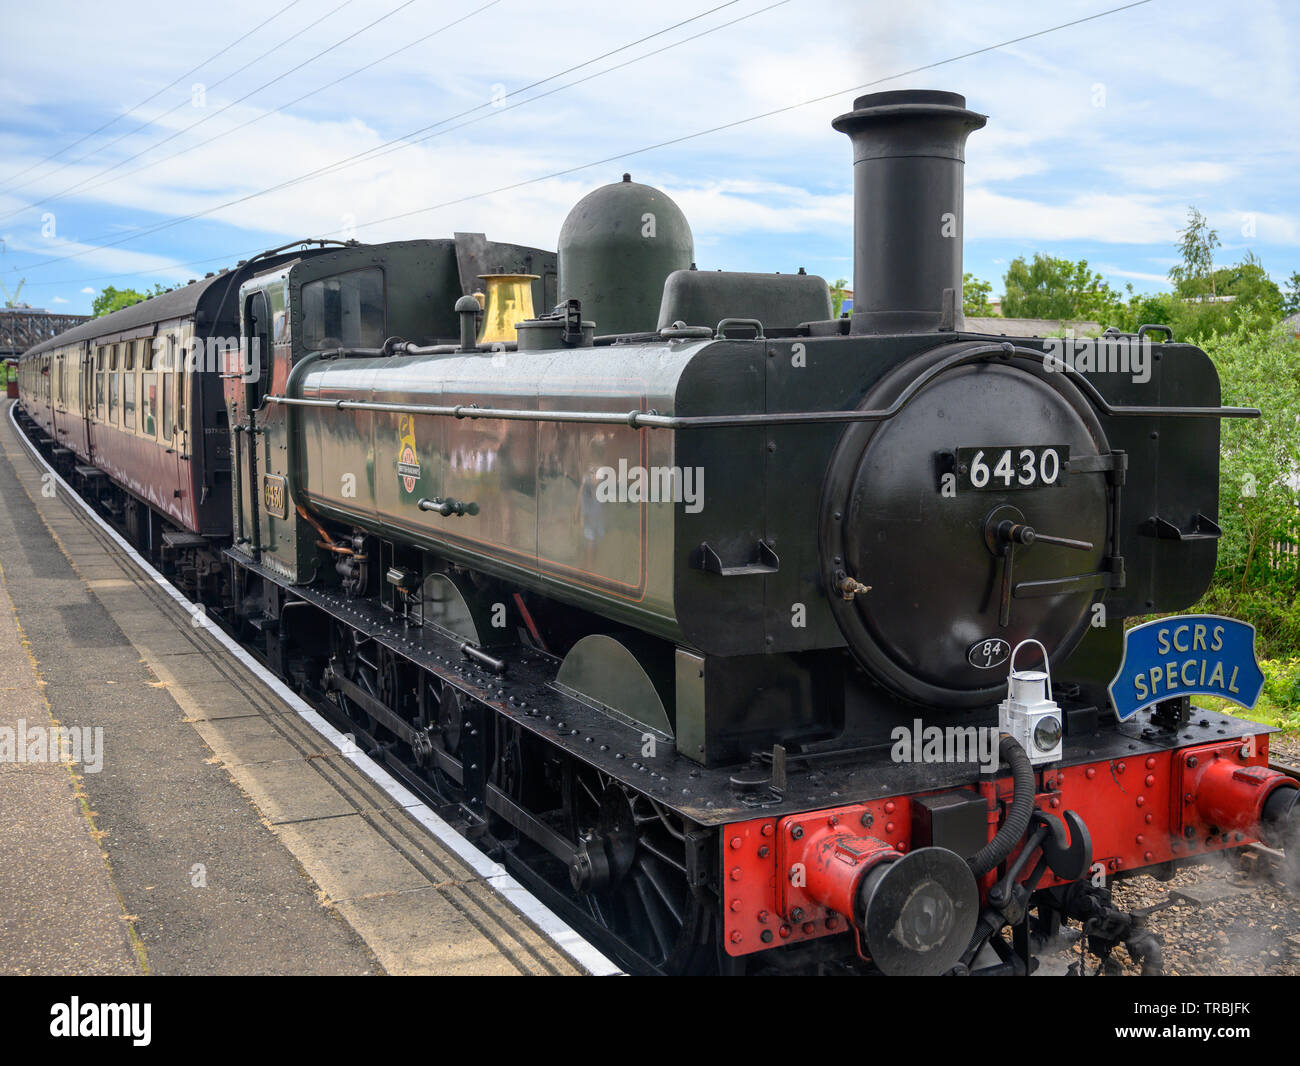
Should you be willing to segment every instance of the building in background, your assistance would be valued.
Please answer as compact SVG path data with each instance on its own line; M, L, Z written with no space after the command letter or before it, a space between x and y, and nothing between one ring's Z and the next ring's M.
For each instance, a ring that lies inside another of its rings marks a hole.
M0 308L0 359L16 356L33 346L89 320L93 316L61 314L24 305Z

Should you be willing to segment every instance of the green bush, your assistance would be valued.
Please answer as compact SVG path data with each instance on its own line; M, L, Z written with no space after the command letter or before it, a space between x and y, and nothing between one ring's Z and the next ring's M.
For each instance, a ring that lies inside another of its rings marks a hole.
M1293 658L1267 661L1261 664L1265 673L1264 694L1289 718L1300 714L1300 657Z

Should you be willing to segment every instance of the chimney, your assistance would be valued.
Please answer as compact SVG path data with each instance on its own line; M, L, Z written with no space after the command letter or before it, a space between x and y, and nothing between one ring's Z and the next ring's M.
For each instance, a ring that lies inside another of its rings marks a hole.
M988 117L966 109L963 95L939 91L909 90L870 94L856 99L853 110L833 120L832 127L852 138L854 154L854 304L851 329L855 333L927 332L962 328L962 254L964 146L969 133L984 126Z

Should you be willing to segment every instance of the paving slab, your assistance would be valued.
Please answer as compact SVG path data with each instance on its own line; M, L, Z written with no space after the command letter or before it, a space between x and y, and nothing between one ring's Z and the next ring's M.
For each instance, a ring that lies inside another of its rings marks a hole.
M23 545L1 583L18 607L46 711L67 726L103 730L102 769L81 776L75 800L93 813L93 828L81 830L113 912L108 914L127 963L153 973L577 973L583 971L460 857L427 833L388 792L364 774L216 642L209 627L193 627L190 612L139 570L66 499L42 497L36 469L4 417L0 431L0 542ZM0 936L0 962L47 973L62 958L57 937L49 957L10 949ZM35 817L34 806L18 791L8 809L26 826ZM0 702L15 683L0 670ZM0 802L4 801L8 769L0 763ZM29 832L21 848L34 852L37 837ZM63 955L73 948L72 931L64 932ZM62 897L28 888L38 899Z

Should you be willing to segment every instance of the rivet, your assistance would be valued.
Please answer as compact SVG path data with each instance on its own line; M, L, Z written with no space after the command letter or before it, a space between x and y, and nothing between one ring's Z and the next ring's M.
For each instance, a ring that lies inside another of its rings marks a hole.
M736 836L730 839L730 847L734 850L739 850L743 845L742 837Z
M1124 773L1126 770L1126 764L1123 762L1119 762L1116 766L1117 773Z
M770 918L770 913L766 910L762 910L758 912L757 918L760 923L767 923Z
M739 944L743 939L743 933L739 930L733 930L730 935L730 939L733 944Z
M1146 851L1144 854L1144 861L1150 863L1153 859L1153 853L1150 851Z
M815 931L815 925L811 922L805 922L802 927L802 931L807 935L812 935Z
M1138 833L1135 839L1135 842L1140 845L1144 842L1144 838L1143 834Z
M765 845L759 848L758 852L759 858L767 858L770 853L770 848Z
M738 881L742 879L743 873L740 867L736 867L731 870L730 876L732 881Z
M793 839L801 839L804 834L804 831L801 825L796 824L791 827L791 835Z
M1136 799L1136 806L1141 807L1145 805L1145 797L1140 795Z
M1051 807L1055 808L1059 808L1061 804L1061 800L1059 796L1053 796L1050 802Z
M1095 767L1088 767L1085 772L1086 778L1090 780L1096 777L1096 771Z
M1156 764L1156 760L1154 756L1151 756L1147 758L1145 765L1147 769L1154 769Z
M774 828L772 823L765 823L761 829L761 834L766 837L769 837L773 834Z
M890 800L885 803L884 808L886 814L893 814L897 806L894 801Z
M1147 787L1151 787L1155 785L1156 780L1155 775L1148 774L1145 779L1145 784Z
M774 938L773 932L769 929L765 929L761 931L760 937L763 943L770 943Z
M782 938L787 938L791 935L791 930L790 926L784 924L780 926L779 933Z
M895 829L895 824L892 822L888 822L885 827L886 833L893 833Z

